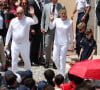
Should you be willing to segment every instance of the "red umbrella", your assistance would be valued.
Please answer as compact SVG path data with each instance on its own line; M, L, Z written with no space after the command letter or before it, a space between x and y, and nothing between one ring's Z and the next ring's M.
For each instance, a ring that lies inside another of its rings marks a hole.
M72 74L80 77L86 79L91 79L100 80L100 59L97 59L93 60L87 60L79 62L78 62L69 69L69 74Z

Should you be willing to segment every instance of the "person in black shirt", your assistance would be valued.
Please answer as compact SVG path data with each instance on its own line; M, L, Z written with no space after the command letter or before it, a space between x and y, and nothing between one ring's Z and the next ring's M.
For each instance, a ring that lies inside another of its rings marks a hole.
M77 25L77 27L79 31L77 34L76 41L76 52L78 55L79 57L81 47L80 46L81 42L85 37L85 23L81 22Z
M81 49L79 57L79 60L82 61L88 59L88 60L93 59L93 56L95 52L97 47L96 42L94 39L92 29L87 29L85 33L86 34L86 38L82 41L81 45Z
M39 23L35 25L32 25L31 27L30 40L31 41L30 48L30 57L31 65L34 66L38 66L40 63L39 58L40 44L42 38L42 34L40 28L41 23L42 9L42 4L40 0L30 0L29 2L29 6L27 7L33 7L35 11L35 14L38 19ZM32 30L33 32L33 29L35 33L33 34Z

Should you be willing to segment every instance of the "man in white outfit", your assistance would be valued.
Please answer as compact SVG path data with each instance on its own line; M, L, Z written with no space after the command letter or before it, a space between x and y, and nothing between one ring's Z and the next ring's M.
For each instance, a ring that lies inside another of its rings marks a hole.
M29 37L30 25L37 24L38 22L38 21L35 15L34 14L34 8L30 8L30 13L32 16L32 18L24 16L24 11L22 7L18 7L16 13L17 11L16 15L17 13L17 17L12 20L9 27L6 38L5 49L9 48L8 47L8 44L11 37L12 37L11 53L12 57L12 70L13 72L17 72L18 70L17 68L18 58L19 55L20 53L24 61L26 71L27 70L31 70L30 58L29 57L30 46Z

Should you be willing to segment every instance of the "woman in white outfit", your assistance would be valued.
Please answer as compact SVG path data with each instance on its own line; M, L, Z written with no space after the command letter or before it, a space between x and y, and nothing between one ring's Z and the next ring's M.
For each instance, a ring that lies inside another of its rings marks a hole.
M50 19L51 23L50 21L50 25L49 28L51 29L56 28L55 33L54 43L53 52L53 61L55 62L55 66L56 65L59 72L61 74L64 76L65 76L65 69L66 61L66 57L68 46L68 42L69 38L68 40L69 36L70 36L70 40L72 44L70 45L73 45L73 37L72 26L72 22L71 21L67 19L66 14L66 9L64 8L60 10L59 15L60 13L60 18L58 18L54 20L54 18L53 14L51 14Z

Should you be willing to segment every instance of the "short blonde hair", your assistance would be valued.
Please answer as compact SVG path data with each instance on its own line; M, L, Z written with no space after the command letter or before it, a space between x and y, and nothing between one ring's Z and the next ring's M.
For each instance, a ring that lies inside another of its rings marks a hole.
M78 29L81 30L84 28L85 28L85 23L84 22L80 22L77 26Z

